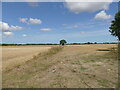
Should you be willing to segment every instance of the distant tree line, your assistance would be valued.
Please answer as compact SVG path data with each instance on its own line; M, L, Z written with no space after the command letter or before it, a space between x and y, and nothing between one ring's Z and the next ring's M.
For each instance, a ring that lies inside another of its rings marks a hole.
M65 45L78 45L91 44L117 44L117 42L105 42L101 43L93 42L88 42L84 43L68 43ZM61 44L56 44L49 43L45 44L0 44L0 46L18 46L31 45L59 45Z
M29 45L59 45L57 44L47 43L49 44L0 44L0 46L16 46Z
M95 43L91 42L88 42L84 43L69 43L65 45L76 45L89 44L117 44L117 42L105 42L101 43L93 42Z

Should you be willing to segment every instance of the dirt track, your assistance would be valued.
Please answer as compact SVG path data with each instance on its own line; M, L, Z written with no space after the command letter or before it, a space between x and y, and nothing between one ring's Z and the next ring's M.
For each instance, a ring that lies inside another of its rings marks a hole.
M26 64L19 66L9 71L7 71L3 72L3 87L17 87L15 88L24 87L22 88L26 87L31 88L31 87L38 88L65 88L63 87L72 88L105 88L105 87L109 88L116 87L117 83L118 65L116 58L113 58L112 54L109 54L110 51L105 51L103 50L108 50L111 48L116 47L116 45L110 45L105 44L107 45L91 45L83 46L85 45L77 46L65 46L62 51L61 51L54 55L50 56L45 56L36 58L33 60L28 61Z

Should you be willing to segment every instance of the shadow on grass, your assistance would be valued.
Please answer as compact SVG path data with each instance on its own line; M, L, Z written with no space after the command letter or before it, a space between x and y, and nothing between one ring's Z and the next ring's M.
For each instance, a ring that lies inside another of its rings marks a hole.
M97 51L112 51L109 49L97 49Z

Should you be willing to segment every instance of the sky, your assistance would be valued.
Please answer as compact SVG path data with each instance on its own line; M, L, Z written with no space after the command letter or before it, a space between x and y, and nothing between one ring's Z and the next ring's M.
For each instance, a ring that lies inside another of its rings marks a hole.
M78 2L38 2L34 3L22 2L3 2L2 5L2 21L0 21L0 29L2 33L2 35L0 35L1 38L2 36L2 43L59 43L60 40L64 39L69 43L75 43L94 42L117 42L117 38L109 34L109 29L111 22L114 18L115 14L118 10L118 3L116 2L84 2L86 3Z

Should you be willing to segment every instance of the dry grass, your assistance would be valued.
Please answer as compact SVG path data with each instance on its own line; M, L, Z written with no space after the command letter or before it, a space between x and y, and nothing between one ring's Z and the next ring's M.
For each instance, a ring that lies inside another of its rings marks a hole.
M43 54L46 56L50 56L57 53L58 52L64 47L60 46L58 47L53 47L47 52Z
M11 46L5 46L7 47L2 47L2 62L3 68L2 66L3 70L13 68L18 65L20 65L31 59L34 55L35 58L37 54L38 55L40 53L46 52L52 47L37 46L32 47L34 46L23 46L25 47L21 46L13 46L15 47Z
M55 47L51 48L48 52L45 52L33 57L34 58L29 61L28 61L24 64L17 67L9 71L3 72L3 87L6 88L6 87L13 88L110 88L117 87L116 85L118 84L117 80L118 74L118 63L116 59L115 49L111 50L111 48L116 47L116 45L110 45L112 44L106 45L100 45L96 44L98 45L83 46L85 45L79 46L65 46L64 48L62 47ZM110 49L110 51L96 51L99 49Z

